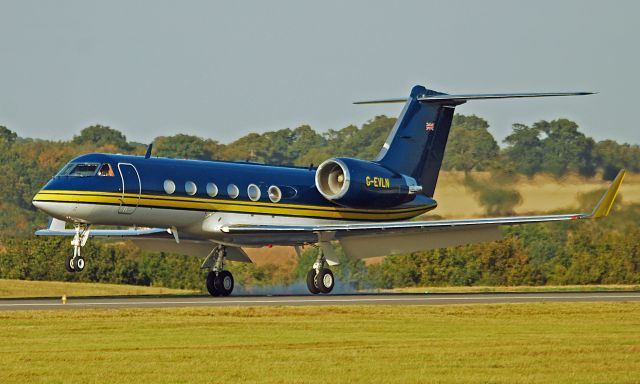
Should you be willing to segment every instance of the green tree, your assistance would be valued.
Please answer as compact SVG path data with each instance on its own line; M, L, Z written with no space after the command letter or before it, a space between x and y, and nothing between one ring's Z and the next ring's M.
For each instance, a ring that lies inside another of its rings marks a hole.
M293 130L292 134L291 153L291 157L295 159L294 164L298 166L306 166L313 164L317 165L327 158L318 158L315 153L309 153L314 150L322 150L323 147L326 147L326 140L321 135L317 133L308 125L303 125Z
M0 145L10 146L15 142L17 138L17 134L4 126L0 126Z
M604 140L596 143L593 151L595 163L603 172L603 178L606 180L613 180L621 168L625 168L630 171L635 172L640 171L640 145L620 144L612 140Z
M76 144L87 144L96 147L100 147L110 145L112 145L119 149L126 150L130 150L125 136L119 131L103 125L94 125L81 130L79 135L74 136L73 141Z
M582 133L578 131L578 125L574 122L567 119L559 119L551 121L540 121L534 124L534 128L547 135L542 141L543 157L542 170L557 176L562 176L568 171L575 171L584 176L592 176L595 171L595 167L592 155L593 148L595 143L593 139L587 137Z
M499 152L499 146L491 134L488 130L489 125L485 120L474 115L466 116L458 114L454 116L450 136L443 161L443 169L448 170L458 170L468 172L472 170L485 170L497 159Z
M542 169L543 151L542 142L540 139L540 131L536 128L532 128L522 124L513 124L512 128L513 132L503 140L507 145L504 151L505 156L512 165L514 170L519 173L531 176L538 172Z
M371 160L375 160L390 132L396 122L396 118L390 118L384 115L380 115L364 124L360 130L355 134L352 141L345 145L352 145L355 150L355 157Z
M154 147L155 155L162 157L169 157L185 159L191 159L208 160L212 157L208 150L208 141L196 136L183 134L179 134L172 136L163 136L157 137L154 141Z

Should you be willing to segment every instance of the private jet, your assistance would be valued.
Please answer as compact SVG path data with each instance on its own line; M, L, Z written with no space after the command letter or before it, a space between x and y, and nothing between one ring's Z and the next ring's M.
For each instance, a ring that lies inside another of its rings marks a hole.
M408 97L360 102L355 104L404 103L404 108L376 159L372 161L345 157L328 158L316 168L268 165L244 162L206 161L153 157L151 144L145 156L134 156L98 153L82 155L70 161L33 198L33 205L52 217L48 228L37 231L37 235L70 236L73 253L66 258L65 266L68 271L78 273L86 267L81 251L90 237L128 238L143 249L175 252L204 258L201 269L207 270L206 287L212 296L229 296L234 288L234 277L225 267L225 261L251 262L243 248L271 246L293 246L299 256L301 247L311 245L318 248L316 260L307 273L306 283L311 294L330 293L336 283L330 267L340 263L332 244L339 243L347 257L360 259L502 239L500 226L570 220L597 219L608 215L624 177L624 169L620 172L592 212L549 215L445 220L409 220L437 208L434 194L449 134L455 107L468 101L497 99L588 95L588 92L482 94L448 94L414 86Z

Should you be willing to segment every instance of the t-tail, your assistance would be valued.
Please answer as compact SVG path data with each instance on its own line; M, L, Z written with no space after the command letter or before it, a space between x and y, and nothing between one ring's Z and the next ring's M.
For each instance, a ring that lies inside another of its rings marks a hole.
M354 104L401 103L405 103L404 108L375 161L385 167L404 175L414 178L422 188L422 193L429 197L433 197L451 126L455 107L470 100L559 96L588 95L592 92L515 93L495 94L464 94L452 95L427 89L422 86L414 86L408 98L379 100L358 102Z

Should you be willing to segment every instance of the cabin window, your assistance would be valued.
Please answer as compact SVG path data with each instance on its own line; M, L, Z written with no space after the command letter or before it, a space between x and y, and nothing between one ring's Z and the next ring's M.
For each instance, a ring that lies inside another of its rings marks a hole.
M110 177L115 176L112 168L109 163L104 163L106 164L103 164L98 172L98 176L108 176Z
M187 181L185 184L185 192L189 195L195 195L197 191L197 187L195 183L191 181Z
M176 187L175 183L171 180L168 179L164 181L163 185L164 189L167 194L173 194L175 191Z
M206 190L207 194L211 197L216 197L218 193L218 188L216 184L212 182L211 182L206 185Z
M238 187L234 184L229 184L227 188L227 193L229 197L234 198L234 199L238 197L239 193L239 191Z
M247 192L249 197L252 201L256 201L260 199L261 193L260 189L257 185L253 184L250 184L247 189Z
M269 187L268 192L269 199L273 202L276 203L280 201L282 197L281 189L277 186L273 185Z
M61 176L82 177L94 176L98 170L99 164L93 163L71 163L66 166L59 172L57 176Z

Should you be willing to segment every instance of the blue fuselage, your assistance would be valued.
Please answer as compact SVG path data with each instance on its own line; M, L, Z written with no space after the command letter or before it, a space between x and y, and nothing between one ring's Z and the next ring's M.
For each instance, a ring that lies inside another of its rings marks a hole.
M278 218L279 222L303 219L342 221L378 221L401 220L417 216L435 207L436 201L421 194L411 201L396 207L379 209L374 201L370 202L370 209L340 206L322 196L315 187L315 169L264 165L243 162L204 161L103 154L87 154L72 160L70 164L85 164L99 168L108 165L112 173L102 175L98 172L82 176L58 175L52 178L33 199L34 205L55 217L63 220L95 224L118 225L157 226L190 225L199 220L201 214L230 214L217 220L229 222L243 214L243 222L252 222L246 217ZM190 219L184 219L186 211L193 214ZM278 194L270 193L275 186Z

